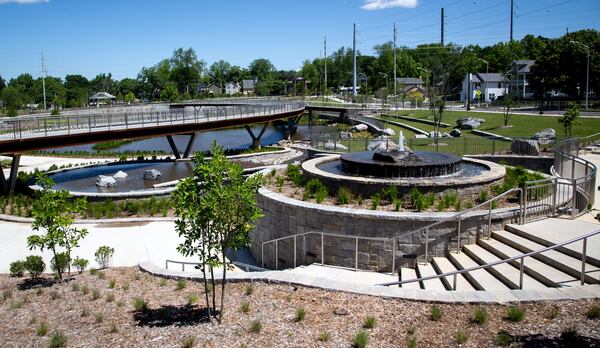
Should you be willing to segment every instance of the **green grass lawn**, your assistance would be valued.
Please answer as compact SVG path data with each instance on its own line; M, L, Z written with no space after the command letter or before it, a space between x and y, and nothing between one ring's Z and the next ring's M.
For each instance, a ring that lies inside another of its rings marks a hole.
M564 137L563 126L558 121L558 117L550 116L512 115L509 122L510 128L503 128L503 115L500 113L487 113L460 111L445 111L443 117L442 122L450 124L454 126L457 119L470 116L474 118L479 118L487 120L477 129L489 132L510 137L530 137L535 133L546 128L552 128L556 130L558 137ZM572 130L572 135L580 137L589 135L600 132L600 118L580 118ZM430 120L434 120L430 110L401 110L396 114ZM423 124L402 120L398 122L409 124L421 129L428 131L430 126ZM462 131L465 135L470 134L470 131ZM444 128L450 132L451 128Z

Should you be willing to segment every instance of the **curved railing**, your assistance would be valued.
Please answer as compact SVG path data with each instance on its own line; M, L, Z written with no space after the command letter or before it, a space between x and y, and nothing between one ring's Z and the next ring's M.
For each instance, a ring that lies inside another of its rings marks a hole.
M185 273L185 266L188 265L198 266L202 266L202 263L198 262L180 261L173 260L167 259L165 262L165 269L169 269L169 264L176 264L181 266L181 271ZM252 265L236 261L232 261L228 264L232 264L241 269L245 270L246 272L255 271L266 271L267 269Z
M181 124L189 124L276 115L302 111L305 107L304 103L300 101L289 102L253 100L235 100L223 101L221 105L214 105L215 101L210 101L211 105L195 107L191 110L186 108L162 109L153 110L121 108L98 113L92 111L88 114L61 115L55 116L25 116L0 119L0 141L50 136L86 133L111 130L133 129Z
M443 273L429 276L394 282L383 283L378 285L384 286L401 285L414 282L418 282L448 277L453 275L453 283L452 290L456 290L457 275L470 272L495 266L500 264L512 262L519 260L519 289L523 289L523 282L525 258L529 257L565 246L583 240L581 263L581 275L580 279L581 285L585 285L585 273L587 253L587 239L596 235L600 234L600 229L575 238L554 245L530 252L500 260L485 264L460 270Z

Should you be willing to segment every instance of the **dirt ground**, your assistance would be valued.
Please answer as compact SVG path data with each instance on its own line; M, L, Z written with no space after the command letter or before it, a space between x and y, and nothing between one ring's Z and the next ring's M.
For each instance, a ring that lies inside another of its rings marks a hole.
M260 282L227 284L223 324L206 322L203 290L199 283L187 282L185 288L177 290L177 281L153 277L134 268L115 268L101 271L93 275L88 272L74 275L70 281L58 284L49 280L34 285L25 278L10 278L5 275L0 276L0 341L3 347L46 347L53 332L59 331L66 335L68 347L183 347L185 343L198 347L351 347L355 335L363 329L369 336L367 347L457 347L457 333L461 332L468 337L463 347L487 347L496 345L498 333L505 330L509 341L517 341L519 346L545 347L550 346L600 346L600 319L590 319L586 314L591 307L600 305L600 300L565 301L518 305L525 313L525 319L519 322L506 320L508 305L487 305L488 321L482 325L473 323L472 318L477 305L439 305L443 314L437 322L431 319L432 304L403 300L382 298L310 288L268 284ZM134 298L144 299L148 304L148 310L134 311ZM257 333L249 332L252 320L259 320L263 328ZM374 328L362 328L367 315L375 318ZM297 322L294 318L298 308L305 309L305 319ZM45 323L49 330L42 336L37 336L37 330ZM249 311L243 314L241 307L242 302L249 302ZM189 296L197 294L197 302L189 305ZM327 341L320 341L319 336L328 336ZM246 294L250 285L253 293Z

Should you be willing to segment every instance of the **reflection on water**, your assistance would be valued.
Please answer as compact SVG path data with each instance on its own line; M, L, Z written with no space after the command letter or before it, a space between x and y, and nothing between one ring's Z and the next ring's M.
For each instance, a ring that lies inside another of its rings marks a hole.
M124 192L153 189L153 185L180 179L186 177L191 176L193 168L191 162L146 162L140 163L105 165L94 167L75 169L56 174L51 177L56 181L55 189L64 189L69 191L93 193L100 192ZM95 185L96 179L98 175L112 176L119 171L123 171L129 175L123 179L116 179L118 185L108 188L100 188ZM150 169L155 169L161 172L161 177L156 180L143 180L143 172Z
M199 132L196 137L193 147L193 151L208 151L214 141L221 145L227 149L243 149L251 146L251 140L250 136L244 128L235 128L215 131L203 132ZM157 151L168 153L172 152L166 137L155 137L146 139L138 140L123 145L118 148L109 150L115 152ZM280 128L273 126L268 126L261 139L261 144L265 146L274 144L283 139L284 133ZM316 126L311 127L300 125L295 139L309 139L311 133L319 133L328 127ZM54 149L53 151L59 152L82 151L93 152L93 144L71 146ZM180 151L184 150L187 144L189 137L188 135L176 135L172 137ZM262 126L255 126L251 127L255 135L259 135Z

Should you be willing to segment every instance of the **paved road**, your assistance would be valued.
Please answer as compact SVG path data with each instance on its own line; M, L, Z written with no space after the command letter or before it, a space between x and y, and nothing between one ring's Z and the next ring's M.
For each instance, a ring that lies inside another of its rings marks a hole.
M85 239L81 241L80 247L73 251L73 257L77 256L88 259L90 263L89 267L98 267L95 261L94 253L99 246L106 245L113 247L115 251L113 262L113 266L134 266L143 261L151 261L158 265L164 265L165 259L170 259L182 261L196 261L195 259L185 258L175 250L181 239L177 236L173 222L150 222L152 223L120 224L103 224L99 225L87 224L78 226L87 228L90 232ZM0 248L0 273L7 273L11 262L25 257L32 254L42 255L48 267L51 257L51 252L28 251L26 240L28 236L34 234L29 224L5 222L0 222L0 238L2 242Z

